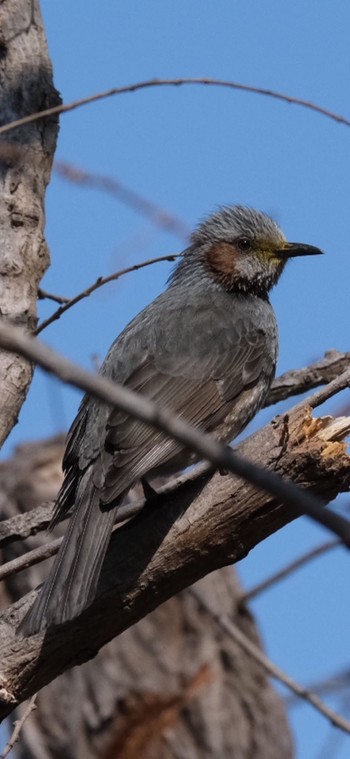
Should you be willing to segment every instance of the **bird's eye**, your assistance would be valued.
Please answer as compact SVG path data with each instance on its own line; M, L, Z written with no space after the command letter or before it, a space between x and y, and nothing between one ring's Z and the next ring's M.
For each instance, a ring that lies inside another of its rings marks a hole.
M251 243L249 239L244 237L237 240L236 241L236 247L237 247L242 251L246 251L250 249L251 245Z

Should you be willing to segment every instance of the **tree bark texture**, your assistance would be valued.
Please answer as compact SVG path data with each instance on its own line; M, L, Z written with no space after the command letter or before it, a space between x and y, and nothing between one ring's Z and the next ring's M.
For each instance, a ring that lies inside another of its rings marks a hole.
M237 477L217 474L211 477L207 472L178 487L171 494L161 495L145 507L137 517L113 534L95 601L81 616L61 627L24 639L16 631L19 621L33 600L34 593L21 599L0 616L0 717L6 716L18 702L28 697L68 668L93 658L101 646L134 624L167 600L214 570L242 559L255 545L296 517L296 513ZM332 418L313 419L309 408L299 405L246 440L237 448L240 454L267 469L271 469L320 496L325 503L350 486L350 460L343 442L339 442L339 423L334 426Z
M135 759L274 759L292 758L291 738L282 705L263 670L228 637L186 589L103 648L95 659L62 675L45 688L38 696L37 707L22 728L20 741L16 748L19 759ZM61 480L60 465L63 447L59 438L44 443L21 446L12 460L0 466L1 513L3 517L10 517L53 498ZM196 589L212 608L230 617L253 642L260 646L258 633L249 610L240 603L241 590L232 569L221 569L197 583ZM7 600L14 601L45 577L48 569L46 563L9 578L6 586ZM3 548L4 560L12 560L24 546L15 542ZM30 547L44 541L47 536L42 533L29 540ZM16 712L17 719L21 716L21 706Z
M35 122L7 133L0 141L0 297L2 317L31 331L36 327L36 305L38 285L49 263L49 255L44 235L45 218L44 205L44 193L49 180L58 131L57 116L43 121ZM52 72L38 0L3 0L0 5L0 123L4 124L31 113L59 103L60 99L53 85ZM32 365L22 357L1 351L0 358L1 413L0 424L0 445L4 441L15 423L32 377Z

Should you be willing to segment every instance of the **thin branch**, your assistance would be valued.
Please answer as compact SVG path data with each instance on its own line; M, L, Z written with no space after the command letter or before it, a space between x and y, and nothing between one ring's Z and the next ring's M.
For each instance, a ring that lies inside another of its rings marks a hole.
M314 559L335 548L341 546L341 541L338 539L334 539L329 541L325 542L306 552L296 559L288 564L283 568L256 585L242 595L240 599L240 603L247 603L263 592L287 577L295 571ZM1 568L0 570L0 579L1 577Z
M342 671L336 673L324 679L315 682L308 686L308 688L319 695L326 696L339 696L343 693L349 693L350 685L350 669L345 667ZM292 694L285 699L288 707L292 706L293 708L298 702Z
M39 532L47 530L51 522L54 503L50 501L48 504L40 505L26 512L20 513L0 521L0 549L18 540L22 540L35 535ZM201 474L206 475L210 469L210 465L202 463L192 467L190 471L175 476L167 480L165 484L157 487L157 495L170 495L181 485L187 484L194 481ZM115 524L119 524L131 518L140 512L145 504L145 498L141 498L120 505ZM65 521L70 516L68 512L61 521ZM6 563L3 568L7 567Z
M0 127L0 135L37 120L68 112L88 104L117 95L133 92L149 88L167 86L200 85L222 87L242 91L274 98L287 103L301 106L350 127L350 120L339 114L333 112L312 102L272 90L220 79L201 77L188 77L173 79L152 79L120 87L115 87L75 101L50 108L34 113L6 124Z
M104 278L100 277L90 286L63 304L49 317L40 324L34 333L37 335L62 316L62 314L71 308L80 301L89 296L95 291L109 282L115 281L126 274L143 269L144 268L159 262L173 262L182 255L180 254L169 254L164 256L158 257L142 262L133 265L122 270L120 270Z
M0 568L0 581L8 578L55 555L57 552L62 541L62 536L50 542L29 551L18 557L3 564ZM121 524L135 516L139 513L145 504L145 500L140 501L131 502L121 506L116 516L115 525L113 530L118 529ZM32 510L28 514L32 515ZM64 517L68 518L69 514ZM52 508L50 512L52 516Z
M299 405L301 406L305 404L314 409L321 405L335 395L350 386L350 370L347 369L324 388L309 396L302 401Z
M98 398L168 435L220 469L229 471L248 481L257 488L271 494L299 515L304 513L332 531L341 538L345 545L350 546L350 523L340 515L325 508L315 496L299 488L289 481L281 479L279 475L274 472L257 467L249 461L239 457L230 447L224 445L190 425L167 410L159 408L145 397L131 391L126 387L113 382L102 375L95 375L77 366L35 339L26 335L22 331L7 324L0 323L0 345L7 350L18 353L33 361L46 371ZM326 391L321 391L329 397L350 385L350 368L328 385ZM318 404L312 398L307 403L313 407ZM320 393L314 395L319 397Z
M308 703L329 720L332 724L350 735L350 722L335 712L329 707L315 694L302 686L288 675L276 665L270 661L256 645L250 641L232 621L227 616L219 614L214 610L199 592L192 588L189 591L199 603L213 618L221 629L269 673L274 678L283 684L296 695L304 700Z
M58 538L48 543L27 552L21 556L14 559L4 564L0 568L0 581L1 581L43 561L51 557L56 554L63 538Z
M269 393L264 405L269 406L294 395L300 394L311 390L323 384L327 384L341 375L346 369L350 368L350 352L342 353L335 350L328 350L323 358L302 369L288 371L277 378L273 382Z
M8 755L18 740L23 726L25 722L36 707L36 702L37 694L34 694L30 699L25 709L21 718L15 721L14 725L14 729L12 734L8 742L5 746L0 756L0 759L5 759Z
M69 302L69 298L63 296L59 296L55 294L50 293L40 287L39 289L38 287L38 299L41 300L46 299L51 300L57 303L62 304Z
M350 366L350 352L342 353L334 349L326 352L324 357L304 368L297 370L289 370L274 380L264 406L265 407L275 404L294 395L301 394L322 384L327 384L340 375ZM127 274L159 262L167 261L171 262L182 256L178 254L170 254L166 256L158 257L141 262L114 273L104 278L100 277L90 286L71 299L56 296L41 290L41 297L50 298L62 304L53 314L40 324L34 334L38 334L62 316L66 311L101 287L110 282L114 281Z
M165 210L152 201L146 198L134 190L124 185L118 180L111 177L87 171L64 161L56 161L54 165L54 172L64 179L82 186L98 189L108 193L138 213L146 217L156 226L168 232L174 233L182 240L187 241L191 231L184 223L181 219Z
M20 539L25 539L34 535L48 528L52 517L53 504L51 502L39 506L26 512L17 514L0 522L0 548Z

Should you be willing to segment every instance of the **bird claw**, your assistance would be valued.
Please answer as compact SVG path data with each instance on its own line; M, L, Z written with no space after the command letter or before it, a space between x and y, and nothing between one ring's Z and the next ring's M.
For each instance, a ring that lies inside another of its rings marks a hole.
M142 486L144 495L146 502L154 500L157 496L158 494L156 490L151 486L145 477L142 477L140 481Z

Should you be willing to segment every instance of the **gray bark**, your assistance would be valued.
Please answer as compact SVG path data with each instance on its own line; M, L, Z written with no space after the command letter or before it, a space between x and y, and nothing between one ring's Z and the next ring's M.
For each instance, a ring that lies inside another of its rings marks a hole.
M0 290L1 316L31 331L36 327L36 305L38 284L49 263L49 255L44 235L45 216L44 207L44 193L49 180L58 129L57 117L34 123L7 132L0 140ZM52 80L52 70L39 8L38 0L4 0L0 5L0 103L1 125L60 102ZM32 368L30 363L22 357L0 351L1 416L0 421L0 446L6 438L16 421L32 377Z

